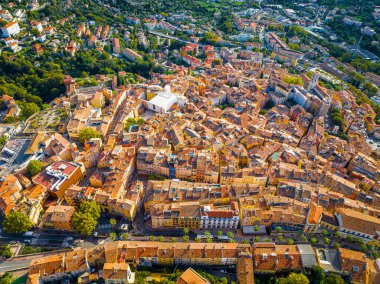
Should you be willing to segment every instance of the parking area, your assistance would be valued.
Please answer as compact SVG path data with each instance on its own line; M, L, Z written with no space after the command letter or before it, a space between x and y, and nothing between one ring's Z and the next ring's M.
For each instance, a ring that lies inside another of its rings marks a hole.
M16 168L24 162L31 156L24 153L28 146L31 140L29 139L12 139L10 140L9 140L0 153L0 168L6 169L10 171Z

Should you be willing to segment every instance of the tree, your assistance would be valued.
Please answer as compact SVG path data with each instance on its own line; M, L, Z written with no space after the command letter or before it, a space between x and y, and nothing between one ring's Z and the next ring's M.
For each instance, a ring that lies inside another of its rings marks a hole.
M287 239L287 244L289 245L293 245L294 244L294 240L290 238Z
M116 232L111 232L109 236L112 240L116 240L117 236Z
M201 239L197 237L195 238L195 242L200 243L201 241Z
M327 229L326 231L325 229L321 231L321 233L325 238L328 234Z
M149 241L154 241L155 237L151 235L150 237L149 235Z
M280 227L276 227L276 229L275 229L277 233L281 233L282 232L282 228Z
M327 237L323 239L323 242L326 244L324 245L329 245L330 243L329 237L328 239Z
M183 231L184 235L188 235L189 233L189 228L184 228Z
M223 235L223 231L219 230L217 233L218 238L219 237L222 237Z
M211 243L212 242L212 238L211 237L207 237L205 241L207 242L205 243Z
M13 282L12 279L12 274L9 272L5 272L5 274L0 277L0 284L11 284Z
M157 241L161 242L165 242L163 241L165 240L163 236L159 236L158 238L157 236Z
M95 229L97 225L97 219L96 219L89 213L76 212L73 216L72 221L72 225L74 230L78 233L86 237L91 235L91 234Z
M310 283L308 278L305 275L301 273L290 273L287 278L279 278L278 281L279 284L308 284Z
M375 259L379 258L379 254L376 250L372 250L371 255L372 253L372 255Z
M32 226L32 224L30 220L24 213L20 212L10 212L5 218L2 224L5 231L9 233L23 233L29 230Z
M249 240L245 239L241 242L244 244L249 244Z
M339 275L335 274L329 274L325 279L323 283L324 284L344 284L345 282Z
M337 231L334 233L335 237L340 238L341 237L341 233L338 231Z
M101 212L101 208L99 204L98 204L94 201L83 201L80 205L79 212L83 213L87 213L91 215L96 221L100 218Z
M302 242L307 242L307 240L306 236L302 235L301 238Z
M127 233L123 233L121 236L121 237L123 240L127 240L129 238L129 234Z
M75 213L72 220L72 225L75 231L85 236L89 236L95 229L101 214L101 206L94 201L83 201L80 205L78 212Z
M8 136L3 135L1 136L0 137L0 149L2 149L2 148L6 143L8 138L6 137Z
M32 177L41 172L42 168L42 163L40 161L36 160L31 160L28 165L27 168L27 169L29 173Z
M177 238L176 237L172 237L171 240L172 243L176 243L177 242Z
M284 238L282 237L284 236L278 236L278 241L281 242L282 242Z
M184 235L182 238L183 242L188 242L189 240L189 236L188 235Z
M9 258L13 256L13 254L11 250L9 245L7 244L3 244L1 247L1 255L6 258Z
M310 243L313 247L317 242L317 239L313 237L313 238L310 239Z
M227 234L226 234L229 239L233 239L234 237L234 236L233 232L229 232L231 231L227 232Z
M254 242L260 242L260 239L257 235L254 239Z
M79 141L83 144L87 141L91 139L92 138L100 138L100 134L95 130L92 128L88 127L88 128L83 129L79 131Z
M324 282L325 276L324 269L321 267L318 266L311 269L311 273L310 278L312 283L315 284L323 284Z
M260 226L255 225L254 227L254 231L257 232L258 232L260 228L258 227Z
M116 219L112 218L111 218L109 222L109 224L113 227L115 227L117 223Z
M334 248L340 248L341 246L339 243L335 242L334 244Z
M17 103L21 110L21 113L20 118L24 120L25 120L34 114L40 111L40 109L36 103L32 102L17 102Z
M211 233L209 231L205 231L204 234L207 238L211 237Z

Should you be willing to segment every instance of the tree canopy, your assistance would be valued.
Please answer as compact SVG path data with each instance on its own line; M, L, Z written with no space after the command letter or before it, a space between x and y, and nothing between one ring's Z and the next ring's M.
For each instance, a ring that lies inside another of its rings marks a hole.
M100 135L97 131L92 128L89 127L81 130L80 129L79 136L79 141L82 143L84 143L92 138L99 138L100 136Z
M30 176L33 176L41 172L42 168L42 163L40 161L36 160L31 160L28 165L27 167L28 173L29 171Z
M287 278L279 278L278 281L279 284L309 284L310 282L309 280L304 274L300 273L290 273Z
M72 225L75 231L85 236L89 236L95 229L97 225L97 223L101 213L101 207L94 201L86 201L82 202L79 208L78 212L75 213L72 220Z
M24 213L20 212L10 212L5 218L2 224L5 231L9 233L23 233L29 230L32 226L32 224L30 220Z

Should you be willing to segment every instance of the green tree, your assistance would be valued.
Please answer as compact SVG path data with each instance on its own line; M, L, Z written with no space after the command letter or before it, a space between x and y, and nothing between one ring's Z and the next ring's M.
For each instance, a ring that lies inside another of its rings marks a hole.
M312 246L316 245L317 241L317 239L313 237L313 238L310 239L310 243Z
M172 243L176 243L177 242L177 238L176 237L172 237L171 240Z
M302 242L307 242L307 240L306 236L302 235L301 238Z
M340 248L341 246L339 243L335 242L334 244L334 248Z
M115 227L117 223L116 219L112 218L111 218L109 222L110 225L114 228Z
M211 233L209 231L205 231L204 234L207 238L211 237Z
M155 237L151 235L150 237L149 235L149 241L154 241L155 239Z
M158 238L157 236L157 241L161 242L165 242L163 241L165 240L163 236L159 236Z
M129 234L127 233L123 233L121 236L121 237L123 240L127 240L129 238Z
M183 232L184 235L188 235L189 233L189 228L185 228L184 227Z
M277 233L281 233L282 232L282 228L280 227L276 227L276 229L275 229Z
M324 284L345 284L345 282L339 275L335 274L329 274L325 279L323 283Z
M112 240L116 240L117 236L116 232L111 232L109 236Z
M223 231L219 230L217 233L218 238L219 237L222 237L223 235Z
M325 276L324 269L321 267L318 266L311 269L311 273L310 278L312 283L315 284L323 284L324 282Z
M293 245L294 244L294 240L290 238L287 239L287 244L289 245Z
M72 225L74 230L78 233L86 237L91 235L91 234L95 229L97 225L97 219L93 218L95 217L89 213L76 212L73 216L72 221Z
M79 141L84 144L84 143L92 138L100 138L100 134L95 130L92 128L88 127L88 128L83 129L79 131Z
M5 274L0 277L0 284L11 284L13 282L12 275L10 272L5 272Z
M27 168L27 169L29 173L32 177L41 172L42 168L42 163L40 161L36 160L31 160L28 165Z
M189 240L189 236L188 235L184 235L182 238L183 242L188 242Z
M228 232L226 233L228 234L226 234L229 239L233 239L234 237L234 233L230 231Z
M324 245L329 245L330 243L330 239L326 237L326 238L323 239L323 242L326 244Z
M0 149L2 149L2 148L6 143L8 139L7 136L3 135L1 136L0 137Z
M282 237L284 236L279 236L277 237L279 242L282 242L284 238Z
M287 278L279 278L278 281L279 284L309 284L310 282L309 280L304 274L300 273L290 273Z
M254 239L254 242L260 242L260 239L257 235Z
M244 244L249 244L249 240L245 239L241 242Z
M327 229L326 231L325 229L321 231L321 233L325 238L328 234Z
M5 231L9 233L23 233L29 230L32 226L32 224L30 220L24 213L20 212L10 212L5 218L2 224Z
M22 102L18 101L17 103L21 110L21 113L20 118L24 120L25 120L34 114L40 111L40 109L36 103L32 102Z
M94 201L83 201L80 205L78 212L75 213L72 220L72 225L75 231L85 236L89 236L95 229L101 214L101 206Z
M195 238L195 242L200 243L201 241L201 239L197 237Z
M100 218L101 212L101 208L99 204L94 201L84 201L80 204L79 211L79 212L83 213L87 213L91 215L96 221Z
M3 244L1 247L1 255L6 258L9 258L13 256L13 254L11 250L9 245L7 244Z

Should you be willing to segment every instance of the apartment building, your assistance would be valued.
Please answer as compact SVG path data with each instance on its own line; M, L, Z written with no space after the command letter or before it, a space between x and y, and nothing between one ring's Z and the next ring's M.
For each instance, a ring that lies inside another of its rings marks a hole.
M65 191L72 185L77 183L83 179L85 171L83 167L77 164L70 162L63 161L59 161L48 166L43 171L33 178L33 183L40 185L48 190L48 193L52 196L58 198L63 199Z
M217 207L212 204L206 205L201 206L200 210L201 220L201 225L200 223L202 229L216 229L220 228L229 229L236 229L239 224L239 207L237 202L232 202L227 206L223 206Z
M75 212L75 208L72 206L56 205L58 206L49 206L42 218L41 225L41 227L45 228L61 230L66 231L72 231L72 226L71 221L73 216Z

